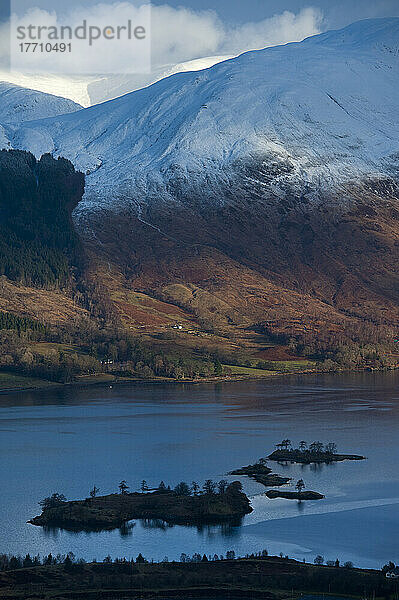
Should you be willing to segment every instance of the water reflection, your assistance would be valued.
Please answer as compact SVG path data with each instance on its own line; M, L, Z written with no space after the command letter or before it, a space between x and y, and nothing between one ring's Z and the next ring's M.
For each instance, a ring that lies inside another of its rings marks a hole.
M123 537L127 537L132 535L134 527L135 527L136 523L134 522L126 522L119 528L119 532L122 538Z
M70 534L79 536L81 534L91 535L95 536L96 534L108 532L115 530L119 531L120 535L125 537L131 535L132 531L136 524L134 521L124 522L121 527L115 528L91 528L80 527L58 526L49 526L47 525L40 528L46 536L51 538L56 539L60 536L60 532L66 531Z
M278 378L273 381L210 385L130 385L112 388L64 388L24 394L16 393L0 396L0 478L5 483L0 500L0 529L3 539L3 549L16 554L73 552L79 557L129 556L141 552L148 558L178 557L182 553L222 554L232 549L243 555L268 547L301 558L309 553L331 554L361 564L379 567L396 552L393 531L399 530L399 514L389 509L389 503L399 496L398 451L399 373ZM254 512L239 522L197 527L171 526L161 521L137 521L114 531L81 532L35 527L25 523L37 513L37 501L54 492L64 493L69 499L82 498L88 491L86 482L95 483L105 494L115 490L119 479L126 478L131 490L138 489L144 477L154 486L164 479L173 486L180 481L219 480L232 470L268 454L284 435L298 443L302 438L337 442L339 451L365 454L368 461L310 465L270 463L274 472L293 478L288 490L302 477L307 487L324 494L327 498L319 504L280 499L268 500L261 484L242 478L246 493L251 497ZM336 522L346 516L343 536L336 540ZM373 509L361 508L366 502L377 503ZM373 544L363 539L366 531ZM387 508L378 507L382 499Z
M174 527L174 524L168 523L167 522L160 519L141 519L140 522L141 526L145 529L158 529L164 531L166 531Z
M178 530L186 529L191 530L195 530L198 534L213 537L223 537L227 538L236 537L239 533L239 528L242 526L243 520L242 518L238 518L215 524L209 523L193 525L189 525L179 524L179 525L168 523L160 519L140 519L140 524L143 529L154 529L163 531L167 531L174 528Z
M299 513L303 513L305 509L305 502L298 500L296 503L297 508L298 512Z

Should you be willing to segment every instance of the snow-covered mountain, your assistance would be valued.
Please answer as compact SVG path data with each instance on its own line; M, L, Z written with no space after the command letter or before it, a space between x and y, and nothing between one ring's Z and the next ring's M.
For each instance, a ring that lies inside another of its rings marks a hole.
M9 82L0 81L0 146L4 148L8 148L12 146L8 136L5 132L4 125L9 123L19 127L23 122L74 112L82 108L79 104L67 99L49 94L44 93L9 83Z
M85 198L79 210L83 212L106 206L113 211L128 206L139 212L164 203L178 205L187 201L217 206L227 203L235 196L255 196L258 202L268 202L293 194L302 200L316 200L320 194L366 177L398 176L399 170L399 18L360 21L343 29L308 38L304 41L247 53L202 71L175 74L148 87L108 102L66 115L5 127L12 146L29 150L38 155L47 152L66 157L88 174ZM36 113L31 108L33 116L49 115L58 108L55 101Z
M175 304L205 319L205 328L219 328L218 322L258 324L265 320L276 323L280 332L337 330L350 320L356 328L360 320L399 326L399 210L399 18L365 21L297 43L247 53L198 72L180 72L126 96L61 116L2 124L3 144L32 151L37 155L48 152L71 159L75 166L87 173L85 196L73 213L89 253L93 279L103 283L123 314L137 315L137 305L129 306L129 289L141 291Z
M82 107L87 107L93 104L91 101L88 90L88 86L93 80L98 78L90 77L74 77L66 75L50 74L34 74L0 70L0 81L4 84L8 83L21 87L70 100Z
M102 77L88 83L87 90L91 105L113 99L131 92L148 86L160 80L177 73L202 70L233 57L231 56L211 56L175 64L158 66L152 69L151 73L147 74L109 75Z
M195 71L207 68L233 56L211 56L176 64L163 65L153 68L150 74L120 74L100 76L77 76L53 74L28 74L12 71L0 71L0 82L7 83L24 88L71 100L82 107L86 107L110 100L150 85L164 78L176 73L190 71ZM33 115L29 118L37 118L38 115Z
M74 112L82 108L82 106L74 102L63 97L52 95L13 84L8 82L0 81L0 124L10 123L19 124L25 122L64 114Z

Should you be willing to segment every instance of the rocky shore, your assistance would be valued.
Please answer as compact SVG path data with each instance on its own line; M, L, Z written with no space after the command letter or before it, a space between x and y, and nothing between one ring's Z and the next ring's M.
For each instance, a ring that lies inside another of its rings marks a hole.
M291 481L291 478L283 477L277 474L273 473L271 469L265 464L261 462L259 462L252 465L245 466L235 470L229 473L231 475L242 475L247 476L259 483L267 487L270 486L280 486L285 485Z
M326 497L318 492L310 491L296 492L292 491L270 490L266 492L266 496L271 499L280 498L289 499L293 499L301 501L304 500L314 500L323 499Z

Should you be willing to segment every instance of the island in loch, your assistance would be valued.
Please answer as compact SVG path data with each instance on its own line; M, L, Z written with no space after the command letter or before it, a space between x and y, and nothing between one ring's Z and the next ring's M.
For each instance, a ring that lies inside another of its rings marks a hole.
M119 484L120 493L98 496L96 487L91 492L91 497L83 500L66 501L63 495L55 494L40 503L43 509L41 515L33 518L28 522L34 525L46 527L58 527L63 529L93 531L119 528L132 519L157 519L173 524L197 525L208 523L218 523L239 519L252 511L248 497L243 493L241 483L237 481L229 484L225 479L217 483L207 480L201 490L194 481L191 487L183 481L172 490L162 482L156 490L147 492L144 484L141 492L127 493L128 486L124 481Z
M276 445L276 449L267 458L277 462L288 462L305 464L318 463L327 463L338 462L348 460L365 460L365 456L353 454L338 454L336 444L332 442L326 444L316 441L308 445L306 441L301 441L298 447L294 448L290 440L286 439Z
M246 476L265 486L280 486L285 485L291 481L291 478L281 476L272 472L272 469L268 467L264 458L260 458L257 463L242 467L230 472L229 475L233 475Z
M302 492L275 490L268 490L265 495L270 499L280 498L287 499L292 499L300 501L307 500L316 500L323 499L326 497L318 492L310 491L300 491Z
M267 491L265 495L270 499L280 498L297 500L300 502L304 500L317 500L326 498L324 495L314 491L304 491L305 485L303 479L299 479L295 485L296 491L272 490Z

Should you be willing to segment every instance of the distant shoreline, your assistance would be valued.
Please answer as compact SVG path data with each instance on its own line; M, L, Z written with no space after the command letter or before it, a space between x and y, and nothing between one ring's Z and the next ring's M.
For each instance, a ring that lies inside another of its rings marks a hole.
M312 375L334 375L354 373L366 373L371 372L366 369L345 369L345 370L334 372L329 372L318 370L314 370L283 372L268 372L264 375L236 375L220 377L209 377L198 379L186 379L154 378L144 379L136 377L119 378L105 373L93 376L83 376L78 380L66 383L56 382L37 379L37 384L8 387L0 385L0 395L16 393L42 391L73 388L82 388L99 386L118 386L135 384L142 385L160 385L185 384L196 385L216 383L235 383L247 381L269 381L274 378L279 377L301 376ZM11 375L17 378L24 378L25 376L17 374L4 373L7 375ZM377 371L371 371L381 373L388 372L385 368ZM32 381L32 377L26 377L26 379ZM397 369L389 369L390 372Z

